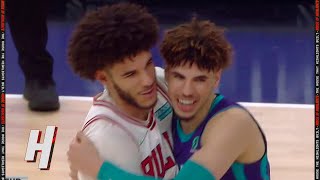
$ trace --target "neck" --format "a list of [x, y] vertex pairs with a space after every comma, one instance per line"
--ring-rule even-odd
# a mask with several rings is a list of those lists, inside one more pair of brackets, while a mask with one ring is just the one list
[[187, 134], [194, 132], [197, 128], [205, 119], [205, 118], [209, 112], [212, 102], [216, 96], [214, 93], [212, 93], [205, 104], [201, 107], [200, 106], [199, 110], [192, 118], [188, 119], [181, 119], [180, 123], [181, 123], [182, 130]]
[[124, 112], [132, 117], [136, 118], [142, 121], [146, 121], [148, 117], [149, 111], [150, 113], [151, 109], [144, 109], [133, 106], [133, 105], [121, 102], [117, 103], [116, 103], [119, 108], [120, 109]]

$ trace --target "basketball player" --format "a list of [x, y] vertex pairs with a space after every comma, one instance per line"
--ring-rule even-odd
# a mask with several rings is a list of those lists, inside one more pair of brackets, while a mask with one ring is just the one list
[[[270, 179], [270, 169], [267, 154], [267, 146], [266, 139], [263, 132], [254, 118], [247, 110], [238, 104], [227, 99], [223, 95], [215, 93], [221, 77], [222, 71], [231, 64], [231, 46], [225, 38], [223, 34], [223, 30], [212, 23], [208, 21], [201, 21], [194, 19], [192, 22], [178, 26], [168, 31], [165, 36], [161, 46], [161, 52], [166, 62], [166, 78], [169, 89], [169, 96], [176, 115], [173, 122], [174, 152], [175, 158], [181, 169], [179, 173], [174, 179], [180, 180], [185, 179], [191, 180], [200, 179], [213, 179], [234, 180], [232, 179], [265, 180]], [[118, 167], [107, 161], [103, 161], [98, 158], [93, 159], [81, 158], [81, 154], [90, 153], [93, 157], [97, 157], [94, 147], [86, 145], [90, 143], [82, 134], [78, 134], [80, 141], [71, 151], [76, 154], [79, 158], [72, 158], [80, 169], [86, 168], [88, 164], [96, 164], [100, 165], [100, 170], [96, 170], [88, 173], [99, 178], [97, 179], [131, 179], [135, 180], [154, 179], [153, 177], [145, 177], [136, 175], [123, 171]], [[87, 164], [80, 162], [86, 160]]]
[[[172, 142], [171, 128], [172, 114], [172, 108], [168, 102], [168, 98], [164, 92], [164, 75], [156, 80], [155, 69], [152, 59], [150, 50], [156, 43], [158, 36], [158, 24], [155, 18], [143, 7], [127, 3], [121, 3], [109, 6], [105, 6], [89, 13], [82, 19], [72, 35], [68, 51], [68, 59], [74, 71], [82, 77], [92, 80], [97, 80], [105, 87], [105, 91], [94, 97], [92, 106], [85, 120], [83, 131], [88, 138], [93, 142], [101, 157], [132, 173], [148, 175], [161, 178], [174, 178], [178, 169], [174, 159], [171, 146]], [[84, 171], [80, 172], [80, 179], [89, 178]], [[71, 165], [71, 175], [76, 179], [77, 173]], [[95, 167], [91, 165], [88, 169]]]

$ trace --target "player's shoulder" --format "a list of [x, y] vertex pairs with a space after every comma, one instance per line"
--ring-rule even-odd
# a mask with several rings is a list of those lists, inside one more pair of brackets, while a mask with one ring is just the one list
[[165, 80], [165, 72], [163, 68], [159, 67], [155, 67], [156, 77], [157, 82], [158, 86], [162, 89], [160, 90], [164, 91], [166, 94], [168, 90], [167, 83]]
[[114, 121], [107, 117], [103, 117], [102, 115], [97, 115], [86, 119], [84, 124], [82, 128], [83, 131], [87, 132], [91, 132], [106, 131], [113, 128], [115, 125]]
[[232, 123], [233, 121], [236, 123], [242, 121], [252, 121], [253, 117], [249, 111], [249, 110], [237, 102], [229, 99], [223, 95], [222, 94], [218, 94], [215, 99], [214, 101], [217, 112], [211, 117], [210, 123], [213, 123], [220, 120], [224, 122], [222, 123]]
[[[107, 112], [105, 111], [109, 111], [110, 110], [106, 107], [102, 105], [99, 105], [93, 104], [90, 108], [84, 121], [84, 124], [86, 124], [92, 121], [94, 121], [100, 117], [101, 120], [101, 116]], [[111, 114], [111, 113], [112, 112], [108, 113]]]
[[[111, 119], [115, 120], [119, 119], [119, 114], [115, 113], [115, 112], [117, 108], [113, 105], [112, 101], [109, 97], [109, 95], [106, 89], [103, 92], [94, 97], [93, 103], [89, 110], [85, 119], [84, 124], [86, 124], [92, 121], [96, 121], [98, 119]], [[109, 123], [111, 122], [105, 121], [105, 123]]]
[[234, 134], [238, 134], [239, 136], [244, 133], [249, 134], [255, 134], [257, 127], [256, 123], [254, 119], [248, 111], [240, 107], [235, 106], [215, 115], [211, 119], [206, 125], [204, 131], [206, 134], [212, 132], [218, 132], [231, 131], [230, 133]]
[[173, 110], [171, 104], [170, 105], [170, 100], [167, 94], [167, 90], [168, 90], [167, 84], [165, 80], [165, 73], [163, 68], [159, 67], [155, 67], [156, 73], [157, 82], [158, 88], [158, 100], [154, 108], [155, 117], [156, 117], [158, 121], [162, 123], [165, 122], [171, 122]]
[[201, 140], [204, 145], [208, 143], [212, 145], [214, 138], [217, 142], [221, 140], [216, 139], [217, 136], [224, 136], [225, 133], [228, 132], [228, 136], [225, 140], [230, 140], [230, 138], [237, 139], [237, 143], [253, 142], [258, 134], [259, 130], [255, 122], [251, 116], [244, 109], [236, 107], [232, 107], [218, 114], [217, 114], [208, 121], [203, 130]]
[[247, 122], [251, 122], [253, 121], [253, 117], [251, 115], [247, 110], [240, 106], [233, 106], [229, 108], [217, 114], [217, 115], [211, 118], [213, 119], [212, 124], [214, 121], [218, 121], [220, 120], [226, 123], [236, 123]]
[[103, 138], [108, 139], [116, 137], [119, 139], [129, 139], [134, 142], [135, 142], [135, 140], [134, 136], [130, 130], [116, 121], [110, 118], [101, 116], [99, 116], [90, 120], [84, 125], [82, 130], [83, 130], [86, 135], [90, 138], [94, 139]]
[[157, 86], [158, 96], [158, 104], [162, 104], [161, 106], [169, 101], [169, 98], [167, 94], [168, 90], [167, 82], [165, 80], [165, 76], [164, 69], [160, 67], [155, 67], [156, 73]]
[[163, 78], [164, 76], [164, 69], [161, 67], [156, 66], [155, 69], [157, 77]]

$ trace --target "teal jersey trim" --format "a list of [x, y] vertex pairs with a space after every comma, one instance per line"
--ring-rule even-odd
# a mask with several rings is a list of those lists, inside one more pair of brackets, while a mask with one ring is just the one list
[[267, 154], [265, 154], [261, 161], [260, 168], [261, 176], [263, 180], [270, 180], [270, 178], [267, 171], [267, 167], [268, 161]]
[[184, 143], [190, 140], [192, 136], [194, 133], [194, 132], [187, 134], [184, 133], [181, 126], [180, 121], [181, 120], [177, 120], [177, 130], [179, 137], [180, 141]]
[[[108, 179], [117, 180], [129, 179], [132, 180], [162, 180], [162, 178], [157, 178], [149, 176], [136, 175], [126, 171], [115, 165], [107, 161], [105, 161], [100, 168], [97, 177], [98, 180], [110, 180]], [[211, 172], [203, 166], [191, 160], [188, 160], [183, 168], [173, 180], [197, 180], [201, 179], [210, 180], [215, 180], [215, 178]]]
[[171, 106], [167, 101], [164, 105], [155, 112], [156, 117], [161, 121], [167, 117], [171, 112], [172, 114], [172, 110], [173, 111]]
[[[233, 174], [236, 180], [247, 180], [244, 169], [245, 169], [246, 164], [237, 162], [236, 162], [231, 165], [232, 170]], [[264, 180], [270, 180], [270, 178], [267, 172], [267, 169], [268, 159], [266, 154], [265, 153], [261, 160], [260, 168], [261, 178]]]
[[188, 160], [184, 165], [180, 172], [178, 174], [173, 180], [216, 180], [213, 174], [205, 167], [194, 161], [190, 160]]
[[233, 174], [236, 180], [247, 180], [244, 169], [244, 164], [235, 162], [235, 164], [234, 162], [232, 166], [231, 166]]
[[218, 94], [220, 95], [216, 95], [218, 96], [214, 99], [213, 103], [210, 108], [210, 113], [217, 105], [224, 97], [225, 96]]

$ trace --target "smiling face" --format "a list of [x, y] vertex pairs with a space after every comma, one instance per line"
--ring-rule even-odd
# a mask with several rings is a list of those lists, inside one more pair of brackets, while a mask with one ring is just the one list
[[220, 79], [221, 71], [216, 72], [204, 70], [199, 69], [197, 65], [195, 64], [186, 63], [186, 64], [174, 67], [170, 67], [166, 69], [166, 79], [168, 83], [168, 94], [171, 100], [173, 108], [178, 117], [182, 120], [189, 120], [194, 119], [200, 117], [209, 110], [211, 104], [214, 96], [214, 91], [217, 87]]
[[152, 108], [155, 104], [157, 100], [156, 85], [155, 72], [155, 68], [152, 60], [151, 53], [147, 51], [144, 51], [131, 58], [126, 58], [123, 62], [115, 64], [107, 70], [97, 72], [97, 77], [101, 82], [107, 86], [110, 93], [114, 101], [120, 106], [127, 107], [131, 107], [139, 109], [148, 109]]

